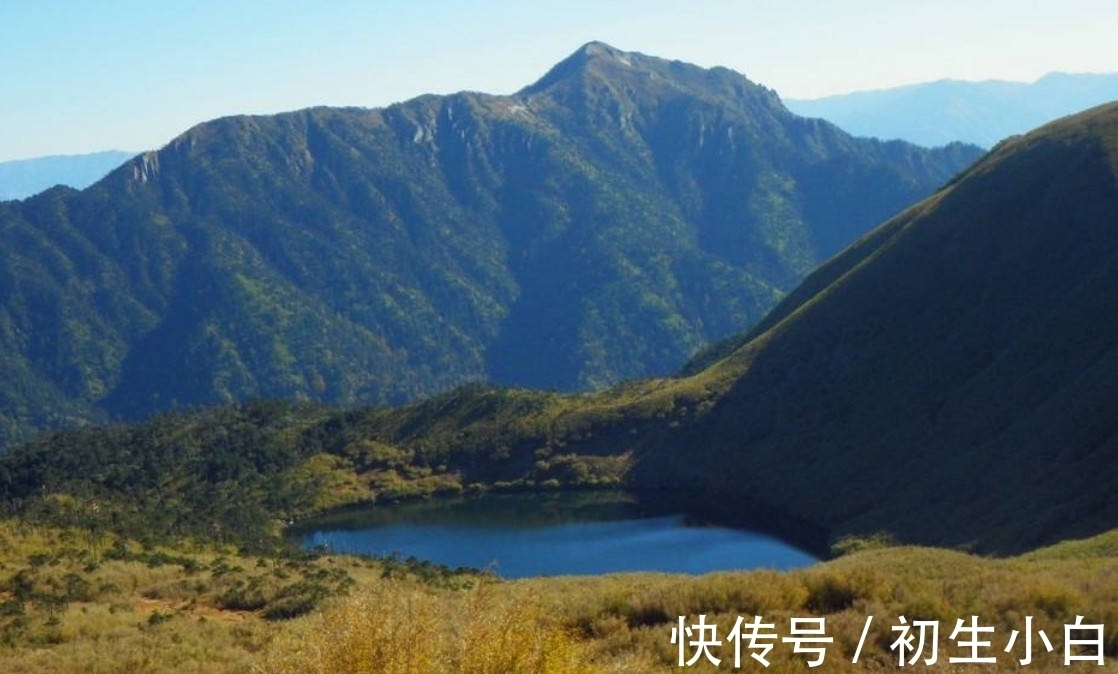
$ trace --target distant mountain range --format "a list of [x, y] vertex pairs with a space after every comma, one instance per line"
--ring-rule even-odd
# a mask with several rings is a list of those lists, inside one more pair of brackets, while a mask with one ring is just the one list
[[0, 200], [22, 199], [31, 196], [56, 185], [61, 185], [82, 189], [92, 184], [136, 154], [122, 151], [104, 151], [89, 154], [48, 156], [22, 160], [0, 162]]
[[903, 139], [920, 145], [932, 147], [959, 141], [990, 147], [1011, 135], [1019, 134], [1056, 119], [1103, 103], [1118, 100], [1118, 74], [1077, 74], [1051, 73], [1032, 83], [1026, 83], [991, 80], [978, 82], [948, 80], [806, 100], [785, 100], [785, 104], [796, 114], [827, 119], [855, 135], [885, 139]]
[[931, 192], [981, 155], [979, 148], [958, 144], [932, 151], [904, 143], [857, 139], [824, 121], [802, 119], [785, 110], [775, 93], [725, 68], [705, 69], [589, 43], [537, 81], [511, 97], [468, 93], [427, 96], [379, 110], [318, 108], [274, 116], [225, 118], [194, 127], [161, 150], [138, 156], [83, 192], [59, 187], [20, 202], [0, 203], [0, 444], [24, 438], [34, 429], [263, 396], [344, 402], [402, 402], [474, 380], [569, 390], [601, 387], [624, 379], [672, 372], [700, 347], [753, 325], [813, 268], [884, 219]]

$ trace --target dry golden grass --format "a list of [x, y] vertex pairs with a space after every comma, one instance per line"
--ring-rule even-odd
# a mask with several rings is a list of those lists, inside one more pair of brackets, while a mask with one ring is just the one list
[[167, 616], [165, 621], [151, 621], [149, 617], [155, 613], [125, 605], [94, 604], [86, 606], [71, 606], [62, 617], [55, 633], [58, 643], [26, 644], [16, 647], [0, 647], [0, 669], [7, 674], [73, 673], [100, 674], [157, 674], [180, 672], [194, 672], [201, 674], [247, 673], [280, 626], [257, 619], [228, 621], [196, 614], [191, 611], [159, 613]]
[[262, 669], [269, 674], [425, 674], [433, 671], [460, 674], [589, 674], [598, 670], [587, 664], [585, 648], [563, 626], [526, 598], [487, 584], [466, 592], [435, 591], [393, 581], [380, 581], [356, 596], [327, 609], [275, 647]]
[[[787, 637], [791, 617], [823, 617], [830, 637], [824, 668], [811, 670], [788, 644], [776, 643], [767, 670], [750, 660], [741, 667], [770, 672], [870, 672], [896, 669], [896, 655], [889, 651], [898, 617], [940, 621], [939, 662], [926, 670], [946, 673], [1019, 671], [1020, 641], [1012, 654], [1003, 652], [1011, 629], [1022, 629], [1025, 615], [1050, 636], [1057, 651], [1049, 656], [1034, 638], [1034, 661], [1025, 672], [1101, 672], [1094, 664], [1062, 665], [1063, 626], [1083, 614], [1087, 623], [1104, 623], [1107, 666], [1118, 662], [1118, 558], [1113, 557], [1114, 532], [1089, 541], [1068, 543], [1018, 558], [990, 559], [952, 551], [909, 547], [869, 549], [797, 572], [726, 572], [696, 577], [662, 574], [625, 574], [591, 577], [538, 578], [511, 582], [472, 578], [471, 582], [433, 583], [405, 573], [386, 578], [376, 563], [340, 557], [320, 558], [304, 569], [282, 560], [235, 556], [222, 549], [167, 551], [192, 564], [108, 560], [85, 568], [78, 559], [53, 554], [81, 540], [73, 533], [0, 524], [0, 605], [12, 606], [13, 580], [22, 571], [39, 594], [74, 573], [89, 582], [89, 597], [52, 605], [37, 594], [21, 604], [24, 614], [0, 616], [0, 625], [10, 637], [0, 648], [0, 672], [29, 674], [81, 672], [134, 674], [174, 672], [280, 674], [428, 674], [646, 674], [732, 670], [732, 648], [722, 645], [720, 669], [705, 663], [681, 670], [670, 637], [680, 615], [691, 623], [702, 613], [724, 639], [737, 617], [762, 616]], [[232, 587], [282, 591], [283, 582], [333, 575], [343, 568], [356, 583], [347, 595], [330, 598], [315, 612], [292, 620], [266, 621], [265, 609], [229, 610], [222, 606]], [[998, 658], [997, 665], [954, 665], [947, 660], [962, 651], [947, 638], [957, 619], [973, 616], [996, 628], [990, 653]], [[858, 665], [850, 663], [867, 615], [875, 618]]]
[[[1104, 648], [1109, 665], [1118, 657], [1118, 560], [1108, 555], [1104, 536], [1096, 543], [1075, 543], [1076, 557], [1069, 559], [1057, 550], [1027, 558], [989, 559], [951, 551], [912, 547], [866, 550], [813, 568], [787, 573], [767, 571], [719, 573], [696, 577], [661, 574], [625, 574], [594, 577], [541, 578], [491, 584], [465, 592], [425, 589], [414, 584], [379, 582], [360, 595], [339, 601], [279, 639], [262, 670], [268, 674], [285, 674], [304, 671], [326, 674], [421, 672], [477, 673], [598, 672], [664, 673], [678, 670], [676, 647], [669, 642], [679, 615], [693, 623], [699, 613], [718, 626], [723, 639], [738, 617], [762, 616], [786, 637], [792, 617], [822, 617], [834, 642], [828, 646], [824, 668], [813, 670], [789, 645], [777, 642], [770, 655], [767, 670], [747, 658], [742, 667], [772, 672], [862, 672], [896, 670], [896, 655], [889, 650], [899, 618], [940, 621], [939, 660], [931, 669], [948, 673], [1020, 671], [1023, 635], [1011, 653], [1004, 652], [1012, 629], [1023, 630], [1025, 615], [1034, 617], [1034, 630], [1044, 629], [1057, 650], [1048, 655], [1033, 634], [1033, 662], [1027, 672], [1097, 672], [1093, 663], [1063, 664], [1063, 626], [1083, 614], [1086, 622], [1106, 625]], [[948, 662], [967, 653], [948, 638], [958, 618], [974, 616], [994, 629], [991, 649], [981, 654], [997, 656], [996, 665], [965, 665]], [[685, 671], [732, 671], [732, 648], [724, 644], [719, 669], [703, 662]], [[875, 617], [857, 665], [851, 662], [868, 615]]]
[[[184, 545], [180, 550], [144, 550], [135, 544], [119, 545], [108, 537], [94, 542], [81, 532], [31, 527], [12, 521], [0, 521], [0, 672], [36, 674], [77, 672], [126, 674], [188, 672], [212, 673], [251, 672], [269, 643], [298, 622], [265, 621], [264, 614], [302, 596], [298, 591], [317, 582], [334, 594], [348, 584], [342, 576], [368, 583], [379, 576], [380, 568], [358, 559], [326, 558], [307, 562], [240, 556], [228, 549]], [[259, 609], [227, 608], [245, 600], [262, 602]], [[111, 559], [125, 549], [125, 559]]]

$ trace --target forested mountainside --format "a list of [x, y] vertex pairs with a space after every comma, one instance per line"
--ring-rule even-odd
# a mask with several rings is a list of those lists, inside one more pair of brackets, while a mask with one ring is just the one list
[[263, 397], [310, 399], [347, 404], [407, 401], [470, 381], [571, 390], [599, 388], [624, 379], [671, 373], [699, 348], [753, 325], [810, 270], [882, 220], [931, 192], [979, 156], [978, 148], [958, 145], [936, 150], [853, 138], [830, 124], [789, 114], [774, 93], [725, 68], [705, 69], [590, 43], [562, 62], [538, 82], [509, 97], [471, 93], [422, 97], [383, 109], [312, 109], [274, 116], [225, 118], [199, 125], [156, 152], [142, 154], [83, 192], [59, 187], [24, 201], [0, 203], [0, 363], [0, 446], [28, 439], [35, 429], [111, 419], [138, 419], [161, 410]]

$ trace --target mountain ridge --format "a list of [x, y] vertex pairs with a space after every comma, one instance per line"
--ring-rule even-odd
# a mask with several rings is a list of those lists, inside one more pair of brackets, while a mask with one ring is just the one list
[[71, 155], [53, 155], [0, 162], [0, 201], [27, 198], [56, 185], [63, 185], [79, 189], [85, 188], [133, 156], [136, 153], [114, 150]]
[[403, 402], [473, 380], [571, 390], [600, 387], [629, 377], [669, 373], [701, 346], [756, 321], [813, 266], [877, 222], [937, 187], [979, 153], [962, 145], [936, 151], [854, 139], [827, 123], [794, 118], [767, 89], [725, 69], [713, 71], [590, 45], [571, 56], [583, 67], [530, 92], [501, 96], [473, 93], [425, 96], [381, 109], [315, 108], [270, 116], [230, 116], [195, 126], [155, 152], [142, 153], [81, 193], [61, 189], [0, 207], [0, 228], [12, 236], [0, 272], [0, 356], [20, 378], [0, 386], [8, 439], [73, 419], [140, 418], [158, 410], [271, 395], [348, 403]]
[[1118, 98], [1118, 73], [1072, 73], [1050, 72], [1032, 82], [1016, 82], [1000, 80], [970, 81], [948, 79], [881, 89], [861, 91], [815, 99], [786, 99], [785, 104], [797, 114], [826, 118], [857, 135], [882, 138], [902, 138], [924, 146], [935, 146], [961, 140], [989, 148], [1009, 136], [1022, 133], [1048, 122]]

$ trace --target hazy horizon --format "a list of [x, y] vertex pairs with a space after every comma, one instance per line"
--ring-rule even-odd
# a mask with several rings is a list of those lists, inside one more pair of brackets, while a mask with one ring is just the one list
[[1111, 45], [1118, 28], [1118, 5], [1097, 0], [1071, 0], [1052, 7], [1026, 7], [1004, 0], [979, 5], [952, 0], [927, 6], [881, 0], [858, 0], [839, 7], [817, 0], [745, 3], [717, 0], [697, 4], [668, 0], [621, 0], [607, 4], [576, 0], [516, 6], [484, 0], [467, 5], [439, 0], [415, 3], [338, 1], [326, 9], [304, 3], [251, 0], [231, 6], [213, 1], [174, 5], [126, 0], [107, 6], [48, 0], [0, 5], [0, 62], [5, 63], [0, 122], [9, 132], [0, 138], [0, 161], [122, 148], [133, 152], [158, 148], [196, 123], [233, 114], [267, 114], [319, 105], [379, 107], [418, 96], [470, 90], [507, 95], [536, 80], [551, 66], [587, 42], [597, 39], [624, 50], [735, 70], [792, 100], [943, 79], [1031, 81], [1051, 71], [1083, 73], [1116, 71]]

